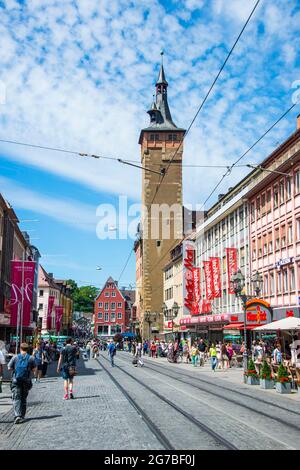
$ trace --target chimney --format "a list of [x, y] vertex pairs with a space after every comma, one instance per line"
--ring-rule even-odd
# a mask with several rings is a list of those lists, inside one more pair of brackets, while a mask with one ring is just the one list
[[300, 127], [300, 113], [297, 117], [297, 128], [299, 131]]

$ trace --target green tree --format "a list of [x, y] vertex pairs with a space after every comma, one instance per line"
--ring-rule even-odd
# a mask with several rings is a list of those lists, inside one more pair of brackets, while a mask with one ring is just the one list
[[84, 286], [78, 287], [75, 281], [69, 279], [67, 284], [71, 286], [71, 296], [73, 300], [74, 304], [74, 311], [87, 312], [93, 312], [94, 308], [94, 301], [96, 297], [98, 290], [95, 286]]

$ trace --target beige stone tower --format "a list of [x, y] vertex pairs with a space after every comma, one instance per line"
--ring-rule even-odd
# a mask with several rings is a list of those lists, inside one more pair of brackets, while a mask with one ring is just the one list
[[[148, 112], [150, 116], [150, 125], [141, 131], [139, 142], [141, 146], [141, 162], [143, 167], [142, 196], [142, 203], [145, 210], [141, 222], [142, 270], [140, 296], [140, 331], [143, 338], [153, 338], [155, 327], [162, 333], [163, 327], [162, 304], [164, 300], [163, 283], [163, 269], [170, 256], [170, 251], [182, 237], [182, 158], [183, 146], [182, 141], [185, 131], [177, 127], [172, 120], [168, 104], [167, 95], [168, 82], [166, 81], [163, 64], [161, 64], [159, 75], [156, 85], [156, 96], [151, 108]], [[149, 311], [152, 315], [148, 322]]]

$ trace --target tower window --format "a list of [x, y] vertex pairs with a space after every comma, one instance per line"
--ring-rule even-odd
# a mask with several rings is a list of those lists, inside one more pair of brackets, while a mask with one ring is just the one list
[[155, 136], [156, 135], [152, 134], [150, 136], [150, 141], [154, 141], [155, 140]]
[[159, 141], [159, 134], [155, 134], [155, 140], [158, 141]]

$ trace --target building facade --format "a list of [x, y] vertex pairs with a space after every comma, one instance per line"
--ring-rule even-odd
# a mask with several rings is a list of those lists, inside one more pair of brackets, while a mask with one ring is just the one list
[[[47, 273], [45, 269], [40, 265], [39, 268], [38, 293], [38, 306], [39, 328], [42, 334], [52, 333], [56, 333], [55, 314], [55, 307], [60, 305], [60, 288], [55, 282], [52, 273]], [[51, 316], [51, 321], [46, 319]], [[53, 299], [51, 302], [51, 298]]]
[[299, 316], [300, 294], [300, 115], [297, 121], [297, 131], [269, 156], [263, 164], [264, 171], [257, 182], [249, 191], [247, 195], [249, 199], [250, 212], [251, 267], [252, 273], [259, 272], [263, 277], [263, 288], [261, 297], [270, 303], [272, 307], [274, 320], [283, 318], [287, 316]]
[[[112, 277], [109, 277], [103, 288], [95, 299], [94, 314], [94, 335], [102, 338], [112, 337], [118, 333], [124, 333], [128, 332], [127, 328], [129, 327], [131, 315], [131, 307], [134, 303], [134, 299], [129, 295], [129, 291], [124, 290], [123, 292], [119, 289], [116, 281], [114, 281]], [[130, 307], [126, 298], [129, 297], [130, 301]]]
[[157, 321], [153, 328], [157, 331], [163, 331], [163, 317], [161, 313], [161, 307], [164, 299], [163, 290], [163, 268], [170, 251], [182, 238], [182, 157], [183, 147], [182, 142], [185, 130], [177, 127], [173, 122], [169, 108], [167, 95], [168, 83], [166, 79], [163, 64], [161, 64], [159, 75], [156, 85], [156, 92], [155, 99], [148, 113], [150, 117], [150, 125], [141, 131], [139, 142], [141, 146], [141, 163], [144, 168], [142, 182], [142, 205], [143, 209], [141, 222], [142, 254], [142, 269], [138, 304], [140, 309], [140, 331], [143, 338], [153, 337], [150, 325], [145, 319], [145, 312], [156, 317]]

